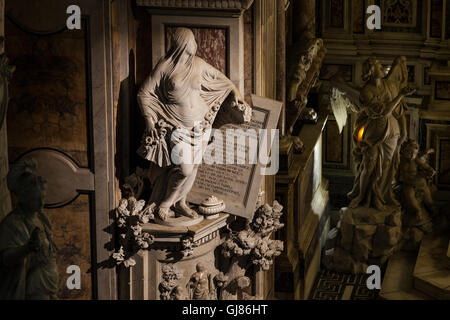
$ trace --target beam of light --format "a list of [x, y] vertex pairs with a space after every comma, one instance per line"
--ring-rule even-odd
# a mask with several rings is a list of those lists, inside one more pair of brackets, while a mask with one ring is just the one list
[[357, 138], [358, 142], [361, 142], [363, 138], [365, 128], [364, 124], [363, 127], [362, 125], [358, 132]]

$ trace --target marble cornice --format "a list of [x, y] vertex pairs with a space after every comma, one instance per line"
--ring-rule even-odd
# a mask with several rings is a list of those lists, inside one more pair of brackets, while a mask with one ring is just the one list
[[160, 10], [175, 9], [187, 9], [192, 10], [192, 9], [213, 11], [218, 12], [237, 12], [241, 13], [249, 8], [253, 2], [253, 0], [185, 0], [136, 0], [137, 6], [145, 7], [148, 9], [156, 9]]

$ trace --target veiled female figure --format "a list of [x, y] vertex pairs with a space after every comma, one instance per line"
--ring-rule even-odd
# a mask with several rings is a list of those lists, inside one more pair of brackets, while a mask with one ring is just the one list
[[399, 205], [392, 190], [392, 185], [399, 163], [399, 148], [406, 137], [406, 123], [404, 114], [406, 107], [403, 98], [414, 93], [414, 89], [407, 87], [407, 71], [405, 57], [396, 58], [386, 78], [381, 64], [375, 57], [370, 57], [363, 65], [363, 79], [367, 82], [361, 90], [360, 97], [362, 107], [357, 117], [353, 137], [356, 147], [354, 151], [354, 155], [357, 161], [357, 172], [353, 188], [349, 195], [351, 199], [350, 207], [356, 207], [362, 205], [384, 210], [386, 205]]
[[[183, 161], [179, 163], [172, 161], [171, 153], [177, 143], [182, 143], [186, 147], [190, 147], [194, 144], [202, 144], [194, 152], [194, 158], [202, 157], [204, 148], [208, 142], [203, 135], [213, 124], [222, 123], [241, 123], [250, 121], [251, 115], [251, 108], [246, 104], [239, 91], [231, 81], [223, 74], [200, 58], [196, 56], [197, 45], [192, 30], [185, 28], [177, 28], [173, 35], [170, 49], [160, 60], [143, 84], [138, 94], [138, 101], [146, 123], [146, 130], [142, 146], [137, 152], [151, 163], [149, 178], [152, 184], [152, 193], [149, 204], [156, 204], [158, 218], [165, 220], [173, 214], [171, 208], [183, 216], [196, 217], [197, 213], [188, 206], [186, 198], [194, 183], [199, 163], [195, 161]], [[186, 134], [175, 142], [171, 138], [173, 131], [182, 129]]]

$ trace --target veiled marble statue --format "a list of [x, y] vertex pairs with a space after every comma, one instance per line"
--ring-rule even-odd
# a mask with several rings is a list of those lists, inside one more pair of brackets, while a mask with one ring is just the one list
[[[406, 104], [403, 98], [413, 94], [416, 90], [407, 86], [408, 75], [405, 57], [396, 57], [386, 77], [380, 62], [374, 57], [369, 57], [363, 65], [363, 79], [367, 83], [355, 94], [355, 89], [350, 88], [341, 81], [331, 81], [334, 87], [347, 93], [341, 100], [350, 99], [357, 112], [353, 138], [355, 145], [353, 152], [357, 165], [356, 175], [353, 188], [348, 195], [351, 199], [350, 207], [366, 206], [380, 210], [384, 210], [386, 205], [399, 205], [393, 192], [392, 186], [400, 160], [400, 147], [407, 137], [405, 116]], [[338, 99], [331, 102], [333, 111], [338, 114], [336, 118], [346, 119], [346, 110], [344, 117], [339, 115], [345, 108], [339, 107]], [[341, 103], [348, 106], [348, 103]]]
[[[155, 216], [163, 220], [174, 216], [174, 211], [180, 215], [195, 218], [198, 214], [186, 203], [186, 198], [194, 183], [199, 165], [198, 159], [202, 158], [204, 149], [208, 143], [210, 136], [204, 134], [212, 127], [217, 128], [226, 123], [233, 123], [237, 124], [251, 121], [251, 109], [245, 102], [236, 86], [222, 73], [196, 55], [197, 46], [192, 30], [185, 28], [179, 28], [174, 31], [170, 49], [160, 60], [151, 73], [144, 82], [138, 94], [138, 100], [141, 111], [145, 119], [146, 129], [141, 146], [138, 153], [150, 162], [150, 172], [149, 176], [152, 186], [152, 193], [148, 205], [155, 209]], [[184, 148], [190, 148], [194, 146], [190, 161], [174, 162], [171, 156], [175, 147], [179, 150], [180, 144]], [[173, 139], [173, 132], [178, 132], [177, 139]]]
[[31, 159], [20, 160], [12, 166], [7, 176], [7, 184], [10, 191], [18, 197], [18, 206], [0, 222], [0, 299], [26, 299], [39, 300], [56, 299], [59, 283], [59, 278], [56, 263], [56, 246], [52, 239], [51, 223], [42, 211], [45, 193], [45, 180], [36, 174], [36, 163]]

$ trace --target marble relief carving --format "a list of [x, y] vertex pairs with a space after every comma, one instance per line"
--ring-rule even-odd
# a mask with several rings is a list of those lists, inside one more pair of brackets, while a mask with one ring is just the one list
[[216, 298], [214, 291], [215, 288], [212, 275], [207, 271], [203, 263], [199, 262], [196, 266], [196, 273], [192, 274], [189, 281], [187, 285], [189, 292], [189, 298], [193, 300], [211, 300]]
[[178, 284], [181, 279], [182, 281], [182, 272], [173, 264], [164, 264], [161, 269], [162, 273], [162, 277], [163, 281], [159, 284], [158, 288], [160, 293], [160, 300], [185, 300], [187, 297], [185, 292], [182, 287]]
[[231, 231], [222, 246], [222, 254], [231, 261], [227, 272], [216, 275], [215, 280], [218, 286], [218, 297], [222, 300], [251, 299], [255, 298], [244, 291], [252, 284], [250, 280], [246, 275], [246, 270], [253, 265], [262, 270], [268, 270], [273, 263], [276, 256], [280, 255], [284, 248], [283, 242], [279, 240], [274, 240], [270, 238], [273, 232], [276, 232], [284, 226], [280, 221], [283, 207], [275, 200], [272, 207], [267, 204], [259, 206], [256, 211], [252, 220], [248, 220], [245, 229], [238, 232]]
[[381, 0], [382, 12], [382, 25], [386, 26], [403, 27], [415, 27], [416, 23], [416, 16], [417, 0]]
[[193, 253], [194, 248], [198, 246], [199, 245], [195, 242], [194, 241], [193, 237], [189, 236], [184, 236], [181, 240], [181, 246], [182, 250], [181, 251], [184, 257], [188, 257], [192, 255]]

